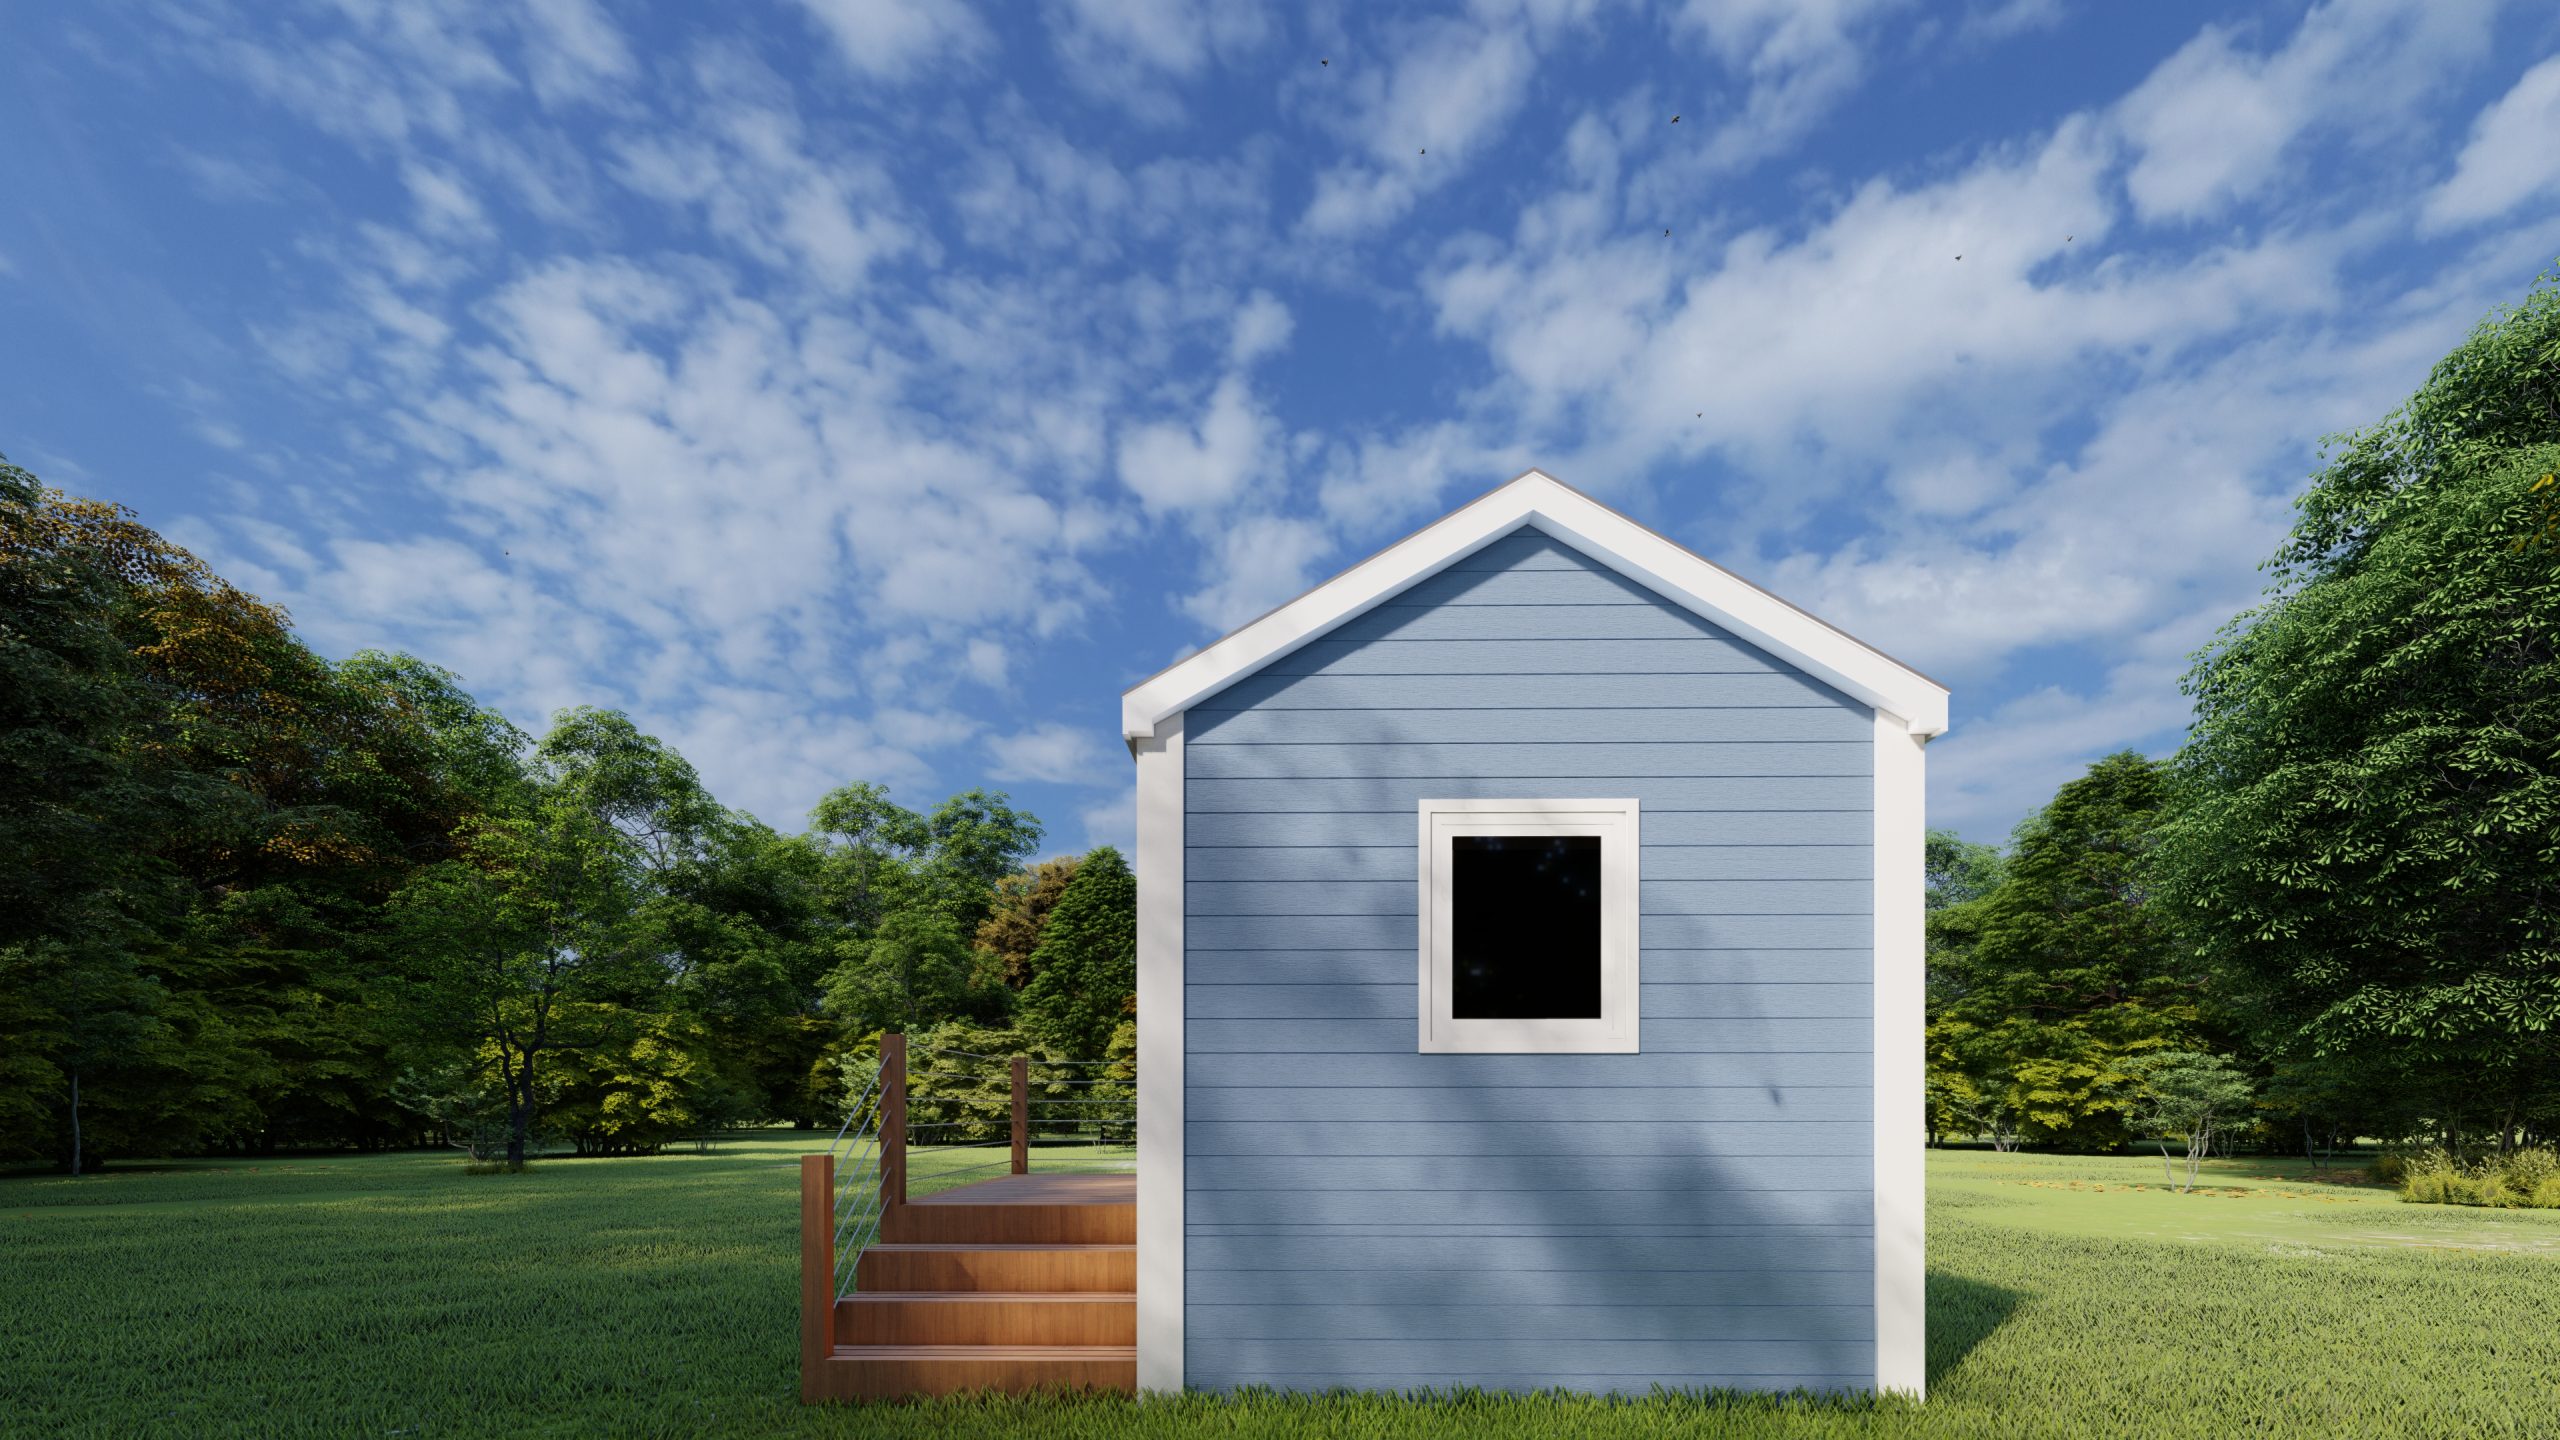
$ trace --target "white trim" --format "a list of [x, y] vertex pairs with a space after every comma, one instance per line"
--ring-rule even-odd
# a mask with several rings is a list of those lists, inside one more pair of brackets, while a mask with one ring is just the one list
[[1142, 1391], [1180, 1392], [1184, 1387], [1185, 1277], [1184, 1232], [1184, 790], [1183, 715], [1165, 718], [1154, 737], [1132, 743], [1137, 765], [1137, 987], [1138, 991], [1137, 1348], [1138, 1383]]
[[[1425, 799], [1418, 801], [1418, 1050], [1423, 1053], [1632, 1053], [1638, 1050], [1639, 973], [1638, 896], [1639, 809], [1636, 799]], [[1452, 838], [1461, 835], [1586, 835], [1600, 838], [1602, 877], [1601, 917], [1602, 1013], [1597, 1019], [1460, 1019], [1452, 1016], [1452, 931], [1446, 920], [1452, 897], [1447, 856]]]
[[1874, 959], [1873, 986], [1875, 1298], [1877, 1346], [1876, 1389], [1921, 1397], [1926, 1385], [1925, 1145], [1924, 956], [1925, 737], [1913, 736], [1901, 721], [1879, 710], [1874, 729]]
[[1123, 734], [1134, 741], [1152, 735], [1159, 724], [1527, 523], [1861, 701], [1902, 721], [1909, 734], [1935, 735], [1947, 727], [1946, 688], [1539, 471], [1531, 470], [1123, 693]]

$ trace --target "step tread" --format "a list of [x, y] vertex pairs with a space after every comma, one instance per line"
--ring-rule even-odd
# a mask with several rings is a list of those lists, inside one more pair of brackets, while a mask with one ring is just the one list
[[1134, 1292], [1100, 1291], [979, 1291], [934, 1290], [930, 1291], [859, 1291], [838, 1297], [840, 1303], [867, 1301], [937, 1301], [1105, 1303], [1134, 1303]]
[[1009, 1360], [1106, 1361], [1135, 1360], [1135, 1346], [1021, 1346], [993, 1345], [838, 1345], [833, 1348], [832, 1359], [924, 1360], [957, 1360], [972, 1361]]
[[1104, 1242], [964, 1242], [877, 1242], [865, 1247], [865, 1251], [928, 1252], [972, 1252], [989, 1251], [1012, 1252], [1133, 1252], [1136, 1247], [1130, 1243]]

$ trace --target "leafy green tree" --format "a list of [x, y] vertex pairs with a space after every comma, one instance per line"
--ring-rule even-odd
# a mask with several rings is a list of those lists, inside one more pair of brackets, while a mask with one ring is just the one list
[[2560, 893], [2552, 865], [2560, 826], [2560, 571], [2530, 541], [2541, 521], [2534, 485], [2560, 462], [2560, 286], [2546, 281], [2520, 306], [2486, 321], [2393, 417], [2342, 441], [2302, 498], [2267, 601], [2226, 627], [2188, 676], [2197, 719], [2178, 763], [2183, 801], [2161, 844], [2160, 888], [2199, 957], [2218, 971], [2260, 1047], [2280, 1057], [2352, 1057], [2422, 1100], [2448, 1146], [2465, 1130], [2491, 1130], [2507, 1145], [2560, 1124]]
[[[2193, 1190], [2200, 1166], [2219, 1130], [2227, 1128], [2244, 1116], [2254, 1093], [2249, 1077], [2230, 1060], [2220, 1055], [2175, 1049], [2147, 1056], [2137, 1067], [2142, 1090], [2131, 1117], [2135, 1130], [2159, 1138], [2165, 1177], [2182, 1192]], [[2177, 1136], [2185, 1142], [2183, 1183], [2171, 1172], [2166, 1137]]]
[[1104, 1059], [1115, 1027], [1135, 1014], [1136, 880], [1123, 857], [1107, 845], [1087, 853], [1050, 914], [1032, 960], [1033, 978], [1021, 997], [1022, 1028], [1073, 1060]]
[[2019, 827], [2011, 854], [1988, 889], [1931, 914], [1933, 1015], [1927, 1044], [1936, 1070], [1932, 1090], [1946, 1110], [1938, 1122], [1953, 1125], [1957, 1109], [2014, 1123], [2027, 1140], [2108, 1149], [2125, 1142], [2125, 1117], [2139, 1094], [2135, 1063], [2143, 1054], [2172, 1047], [2197, 1030], [2203, 978], [2166, 930], [2146, 890], [2152, 836], [2168, 797], [2164, 767], [2127, 751], [2098, 761]]
[[826, 994], [829, 1011], [857, 1030], [893, 1029], [912, 1033], [971, 1008], [971, 955], [948, 918], [930, 910], [903, 910], [883, 919], [874, 937], [828, 975]]
[[869, 937], [889, 912], [913, 901], [915, 890], [914, 868], [931, 839], [924, 818], [890, 800], [885, 786], [858, 781], [828, 792], [813, 810], [810, 828], [825, 856], [823, 896], [837, 925], [852, 937]]
[[989, 914], [994, 887], [1036, 851], [1044, 830], [1036, 817], [1013, 808], [1003, 794], [974, 789], [947, 798], [925, 817], [926, 844], [918, 877], [924, 888], [924, 902], [944, 912], [960, 935], [973, 936]]

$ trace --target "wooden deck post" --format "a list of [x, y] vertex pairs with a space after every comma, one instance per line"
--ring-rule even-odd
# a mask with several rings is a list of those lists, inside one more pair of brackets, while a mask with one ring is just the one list
[[804, 1401], [818, 1399], [817, 1382], [833, 1347], [835, 1295], [834, 1221], [834, 1160], [831, 1154], [804, 1155], [801, 1160], [801, 1394]]
[[1011, 1091], [1011, 1173], [1017, 1175], [1027, 1174], [1028, 1165], [1028, 1132], [1027, 1056], [1012, 1056], [1010, 1069]]
[[[907, 1047], [904, 1033], [886, 1032], [881, 1038], [882, 1098], [879, 1129], [882, 1178], [882, 1209], [907, 1204]], [[887, 1234], [888, 1223], [884, 1212], [882, 1231]]]

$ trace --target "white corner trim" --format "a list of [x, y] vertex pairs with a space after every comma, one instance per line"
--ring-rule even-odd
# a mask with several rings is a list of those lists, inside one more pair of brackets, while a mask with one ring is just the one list
[[1913, 735], [1902, 721], [1879, 710], [1874, 729], [1874, 961], [1873, 984], [1875, 1288], [1878, 1390], [1922, 1397], [1926, 1388], [1925, 1138], [1925, 944], [1924, 940], [1925, 738]]
[[1539, 471], [1533, 469], [1126, 691], [1123, 697], [1123, 734], [1133, 740], [1149, 737], [1160, 723], [1527, 523], [1902, 723], [1908, 734], [1935, 735], [1947, 727], [1947, 690], [1943, 686]]
[[1184, 1387], [1185, 1274], [1184, 1232], [1184, 716], [1165, 716], [1152, 737], [1132, 742], [1136, 763], [1137, 988], [1138, 992], [1137, 1344], [1140, 1391], [1180, 1392]]
[[[1637, 798], [1601, 799], [1419, 799], [1418, 804], [1418, 1053], [1636, 1053], [1639, 1049], [1639, 904], [1640, 807]], [[1463, 1019], [1453, 1016], [1452, 874], [1445, 860], [1457, 835], [1597, 836], [1601, 843], [1601, 1015], [1595, 1019]]]

